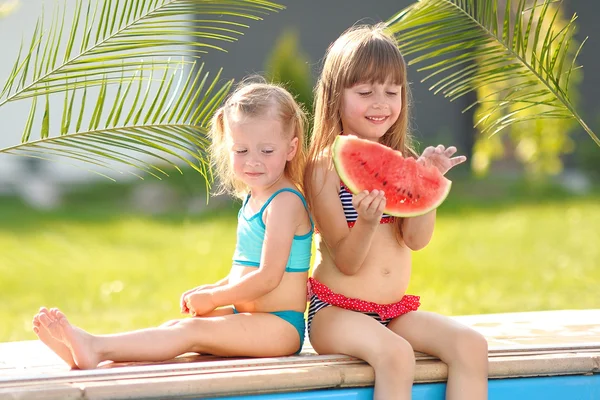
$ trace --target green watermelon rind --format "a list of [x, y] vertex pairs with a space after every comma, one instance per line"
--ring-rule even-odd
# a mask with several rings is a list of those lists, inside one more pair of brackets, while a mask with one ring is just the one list
[[414, 217], [423, 215], [428, 213], [436, 209], [444, 202], [448, 195], [452, 186], [452, 182], [446, 178], [445, 178], [448, 182], [445, 189], [442, 193], [441, 191], [440, 199], [428, 207], [411, 213], [409, 212], [395, 212], [394, 210], [390, 210], [386, 208], [384, 211], [386, 214], [391, 215], [398, 217]]
[[[336, 137], [332, 149], [332, 157], [334, 165], [339, 177], [353, 194], [357, 194], [361, 191], [351, 179], [347, 172], [345, 171], [337, 154], [341, 154], [341, 149], [345, 141], [349, 140], [349, 137], [340, 135]], [[442, 176], [442, 177], [446, 182], [445, 190], [441, 193], [438, 200], [428, 207], [420, 210], [416, 210], [413, 212], [409, 212], [390, 209], [386, 206], [384, 213], [397, 217], [417, 217], [428, 213], [433, 210], [438, 208], [446, 199], [451, 189], [452, 181]]]

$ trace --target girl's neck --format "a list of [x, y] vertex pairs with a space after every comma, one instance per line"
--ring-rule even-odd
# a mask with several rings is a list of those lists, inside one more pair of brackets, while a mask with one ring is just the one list
[[249, 192], [251, 199], [253, 202], [261, 204], [265, 202], [270, 196], [278, 190], [283, 188], [290, 187], [294, 186], [283, 173], [278, 179], [268, 186], [256, 187], [250, 187]]

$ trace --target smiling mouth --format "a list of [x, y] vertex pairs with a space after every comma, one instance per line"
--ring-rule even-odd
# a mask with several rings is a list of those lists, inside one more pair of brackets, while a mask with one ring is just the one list
[[371, 121], [376, 122], [381, 122], [385, 121], [388, 117], [387, 116], [375, 117], [371, 116], [367, 116], [366, 118]]

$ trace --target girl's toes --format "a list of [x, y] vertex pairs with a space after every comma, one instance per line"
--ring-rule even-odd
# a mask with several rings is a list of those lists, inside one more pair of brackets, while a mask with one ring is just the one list
[[68, 321], [66, 317], [60, 310], [56, 309], [55, 313], [54, 311], [54, 316], [56, 317], [56, 321], [60, 323], [61, 324], [63, 324]]
[[39, 314], [39, 320], [40, 324], [44, 326], [46, 328], [48, 328], [53, 322], [49, 317], [48, 315], [44, 314]]

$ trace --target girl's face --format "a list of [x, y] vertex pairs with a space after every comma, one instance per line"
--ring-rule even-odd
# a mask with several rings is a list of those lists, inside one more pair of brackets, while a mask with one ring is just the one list
[[401, 95], [402, 86], [387, 82], [386, 84], [374, 83], [361, 83], [357, 84], [352, 87], [344, 89], [342, 96], [341, 109], [341, 120], [344, 134], [354, 135], [364, 139], [378, 141], [390, 128], [395, 123], [399, 116], [403, 105]]
[[236, 112], [227, 118], [225, 125], [225, 132], [230, 153], [230, 162], [236, 178], [242, 181], [253, 191], [267, 189], [272, 186], [282, 178], [284, 174], [286, 163], [294, 158], [298, 147], [298, 139], [286, 132], [280, 120], [272, 117], [245, 117]]

